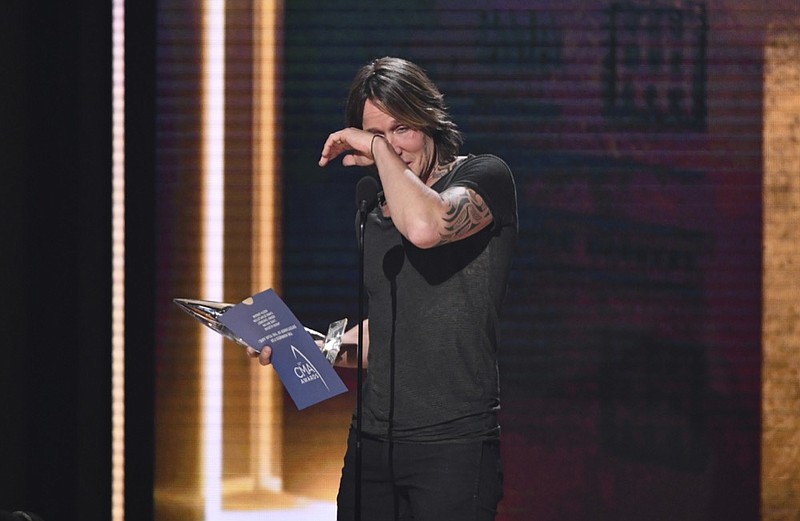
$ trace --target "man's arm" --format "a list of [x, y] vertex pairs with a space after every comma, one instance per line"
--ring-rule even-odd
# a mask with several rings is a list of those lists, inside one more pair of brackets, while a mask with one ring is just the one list
[[408, 169], [385, 139], [379, 138], [374, 140], [371, 151], [380, 176], [386, 200], [391, 212], [392, 220], [400, 233], [413, 244], [420, 248], [430, 248], [463, 239], [476, 233], [492, 223], [493, 219], [491, 212], [481, 197], [471, 189], [463, 187], [452, 187], [439, 194], [425, 184], [415, 173]]
[[347, 128], [330, 134], [323, 147], [319, 164], [324, 167], [336, 156], [345, 153], [342, 164], [346, 166], [368, 166], [374, 164], [378, 171], [394, 225], [403, 236], [418, 248], [430, 248], [469, 237], [492, 223], [493, 217], [488, 207], [479, 195], [471, 189], [463, 187], [452, 187], [440, 194], [432, 189], [409, 168], [383, 136], [355, 128]]

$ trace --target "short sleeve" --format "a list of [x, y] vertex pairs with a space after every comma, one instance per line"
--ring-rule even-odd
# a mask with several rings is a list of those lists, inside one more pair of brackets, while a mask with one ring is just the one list
[[517, 216], [516, 188], [511, 170], [503, 160], [493, 155], [486, 154], [484, 155], [471, 156], [455, 170], [453, 179], [446, 187], [461, 186], [472, 189], [483, 198], [492, 213], [495, 228], [502, 226], [517, 226]]

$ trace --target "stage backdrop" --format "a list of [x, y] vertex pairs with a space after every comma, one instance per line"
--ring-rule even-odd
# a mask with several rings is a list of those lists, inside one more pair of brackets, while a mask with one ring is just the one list
[[[158, 303], [156, 374], [156, 519], [201, 519], [216, 511], [229, 518], [288, 519], [293, 515], [331, 516], [353, 400], [354, 374], [340, 371], [352, 392], [298, 413], [268, 368], [259, 368], [235, 344], [210, 344], [201, 327], [172, 305], [172, 297], [201, 297], [235, 302], [268, 286], [275, 287], [299, 318], [317, 330], [338, 318], [358, 319], [354, 189], [363, 172], [334, 165], [322, 170], [316, 164], [326, 135], [342, 127], [344, 102], [352, 75], [365, 62], [384, 55], [402, 56], [422, 65], [439, 85], [466, 139], [463, 153], [493, 153], [505, 159], [516, 175], [520, 217], [520, 240], [506, 304], [500, 359], [506, 491], [498, 520], [758, 520], [760, 503], [762, 219], [764, 52], [770, 26], [800, 16], [795, 2], [717, 1], [498, 1], [318, 2], [295, 0], [282, 5], [241, 0], [223, 2], [222, 33], [208, 33], [220, 15], [177, 0], [160, 0], [158, 28]], [[207, 175], [221, 172], [218, 202], [209, 201]], [[220, 216], [219, 242], [210, 241], [208, 215]], [[208, 265], [208, 244], [217, 244], [222, 265]], [[208, 126], [215, 100], [221, 100], [219, 128]], [[218, 137], [220, 157], [209, 155], [209, 133]], [[219, 292], [208, 293], [208, 270], [217, 274]], [[213, 90], [209, 69], [220, 75], [222, 93]]]

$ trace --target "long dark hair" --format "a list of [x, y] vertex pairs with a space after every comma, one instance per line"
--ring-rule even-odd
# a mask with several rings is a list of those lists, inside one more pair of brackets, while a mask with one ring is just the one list
[[404, 59], [392, 57], [384, 57], [373, 61], [361, 68], [355, 76], [349, 92], [346, 110], [346, 121], [348, 126], [362, 128], [363, 113], [365, 102], [369, 100], [382, 110], [403, 124], [427, 134], [433, 139], [439, 164], [445, 164], [456, 158], [463, 140], [461, 134], [446, 109], [443, 96], [421, 67]]

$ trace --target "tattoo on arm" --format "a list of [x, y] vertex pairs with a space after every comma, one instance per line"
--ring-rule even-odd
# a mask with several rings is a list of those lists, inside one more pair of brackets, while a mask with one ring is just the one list
[[492, 221], [492, 213], [481, 197], [472, 190], [467, 189], [443, 193], [442, 196], [449, 207], [445, 216], [443, 231], [440, 235], [439, 245], [459, 240], [479, 231]]

